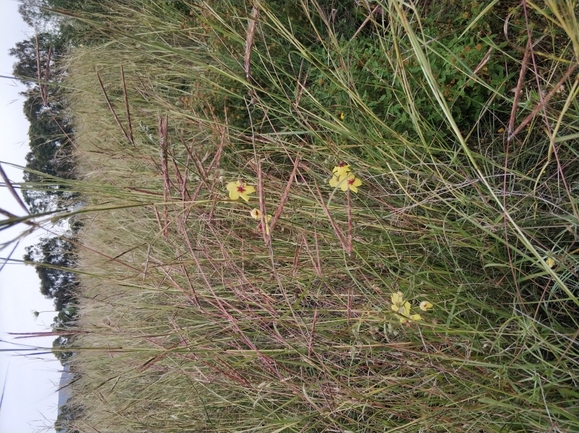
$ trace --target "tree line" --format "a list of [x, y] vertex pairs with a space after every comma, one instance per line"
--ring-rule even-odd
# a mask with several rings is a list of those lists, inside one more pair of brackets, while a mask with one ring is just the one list
[[[64, 61], [70, 49], [82, 41], [83, 35], [82, 26], [62, 12], [79, 10], [90, 3], [93, 8], [98, 6], [98, 2], [79, 2], [75, 0], [20, 0], [19, 11], [23, 19], [34, 31], [34, 35], [18, 43], [8, 52], [14, 57], [13, 76], [25, 85], [23, 111], [30, 125], [28, 132], [30, 150], [26, 156], [22, 194], [31, 214], [69, 210], [80, 204], [82, 197], [70, 189], [70, 181], [76, 179], [74, 149], [74, 127], [68, 104], [68, 91], [64, 85], [67, 73]], [[74, 354], [74, 329], [77, 316], [77, 296], [80, 283], [75, 268], [76, 244], [75, 240], [81, 225], [78, 221], [67, 221], [56, 230], [59, 234], [50, 234], [42, 237], [38, 243], [27, 248], [24, 260], [35, 267], [40, 281], [40, 291], [46, 298], [53, 299], [57, 315], [53, 318], [52, 328], [57, 337], [53, 343], [53, 353], [64, 367]], [[58, 431], [72, 419], [78, 416], [83, 408], [65, 405], [60, 408], [55, 427]]]
[[[71, 45], [70, 32], [62, 31], [64, 20], [57, 20], [49, 10], [60, 6], [61, 0], [22, 0], [18, 9], [25, 22], [35, 29], [35, 35], [18, 43], [8, 53], [17, 59], [13, 66], [13, 75], [27, 88], [20, 94], [26, 98], [22, 108], [30, 125], [28, 132], [30, 150], [26, 156], [26, 166], [23, 176], [22, 194], [31, 214], [35, 214], [68, 209], [79, 198], [66, 185], [63, 180], [75, 179], [74, 146], [74, 130], [67, 105], [67, 95], [62, 84], [67, 74], [62, 62]], [[75, 319], [75, 290], [79, 285], [74, 269], [74, 245], [70, 242], [79, 228], [78, 224], [67, 228], [59, 236], [49, 235], [42, 238], [38, 244], [28, 247], [23, 260], [35, 265], [40, 281], [40, 291], [45, 297], [53, 299], [58, 316], [54, 320], [53, 327], [55, 331], [64, 331]]]

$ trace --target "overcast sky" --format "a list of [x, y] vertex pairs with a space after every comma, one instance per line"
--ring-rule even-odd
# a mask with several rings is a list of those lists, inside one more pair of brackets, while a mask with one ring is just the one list
[[[15, 433], [54, 432], [52, 427], [57, 415], [57, 388], [62, 366], [51, 354], [42, 356], [22, 356], [22, 353], [0, 352], [0, 390], [4, 386], [4, 397], [0, 411], [0, 433]], [[0, 273], [0, 340], [37, 347], [51, 347], [54, 337], [17, 340], [7, 332], [37, 332], [48, 331], [55, 315], [52, 300], [45, 299], [39, 292], [39, 282], [33, 267], [8, 263]], [[22, 182], [22, 171], [7, 164], [25, 165], [25, 156], [28, 151], [27, 122], [22, 111], [23, 99], [18, 93], [24, 89], [14, 80], [0, 78], [0, 160], [10, 179], [16, 182]], [[0, 75], [11, 76], [14, 59], [8, 55], [8, 50], [18, 42], [34, 34], [21, 20], [17, 10], [19, 3], [15, 0], [0, 0]], [[0, 187], [0, 208], [22, 216], [23, 211], [4, 187]], [[23, 228], [0, 231], [0, 244], [19, 235]], [[25, 246], [37, 242], [29, 237], [21, 242], [12, 257], [18, 259], [22, 258]], [[13, 349], [19, 347], [13, 344], [0, 343], [0, 349]], [[0, 251], [0, 257], [7, 257], [12, 247]], [[34, 310], [41, 312], [38, 318], [33, 315]]]

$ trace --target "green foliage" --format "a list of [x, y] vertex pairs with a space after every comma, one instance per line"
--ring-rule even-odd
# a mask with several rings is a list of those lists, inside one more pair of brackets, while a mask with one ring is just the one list
[[59, 408], [59, 413], [58, 418], [55, 424], [55, 428], [57, 431], [62, 430], [68, 433], [82, 433], [74, 427], [74, 422], [82, 415], [83, 411], [82, 407], [77, 406], [72, 404], [65, 404]]
[[36, 264], [36, 270], [40, 280], [40, 291], [45, 297], [54, 299], [55, 303], [55, 310], [61, 311], [75, 303], [75, 294], [78, 283], [74, 269], [73, 245], [64, 237], [53, 236], [42, 238], [39, 243], [32, 246], [27, 247], [27, 252], [24, 258], [27, 262]]
[[18, 61], [14, 65], [14, 75], [29, 88], [21, 94], [27, 98], [24, 104], [24, 112], [31, 125], [28, 132], [30, 151], [26, 157], [26, 169], [24, 177], [27, 184], [23, 190], [24, 198], [33, 213], [38, 214], [56, 208], [61, 208], [66, 200], [70, 206], [73, 195], [59, 182], [54, 182], [54, 178], [69, 179], [74, 178], [71, 137], [73, 133], [66, 107], [67, 103], [65, 93], [61, 87], [61, 83], [66, 74], [62, 66], [62, 60], [67, 48], [67, 40], [62, 33], [54, 31], [39, 33], [34, 37], [16, 44], [16, 47], [10, 50], [10, 54], [16, 57]]

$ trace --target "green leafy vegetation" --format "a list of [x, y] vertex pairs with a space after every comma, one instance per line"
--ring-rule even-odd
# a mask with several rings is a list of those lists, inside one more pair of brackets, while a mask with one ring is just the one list
[[262, 431], [267, 432], [570, 432], [579, 430], [579, 284], [577, 132], [579, 43], [576, 2], [438, 2], [262, 1], [143, 1], [98, 2], [101, 9], [63, 12], [91, 34], [67, 56], [66, 98], [73, 120], [77, 179], [68, 185], [83, 201], [83, 208], [72, 213], [82, 222], [76, 253], [78, 316], [69, 362], [76, 376], [66, 424], [71, 431], [136, 432]]

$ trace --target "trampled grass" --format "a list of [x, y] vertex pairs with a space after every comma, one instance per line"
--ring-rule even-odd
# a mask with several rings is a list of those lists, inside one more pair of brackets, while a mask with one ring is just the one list
[[[579, 39], [576, 2], [449, 4], [322, 2], [168, 2], [149, 0], [111, 2], [105, 15], [72, 14], [91, 27], [97, 43], [75, 49], [69, 64], [72, 112], [76, 121], [76, 147], [85, 207], [78, 260], [83, 286], [73, 368], [78, 374], [70, 404], [83, 410], [69, 426], [83, 432], [190, 432], [213, 431], [312, 432], [578, 432], [579, 392], [577, 206], [578, 81]], [[356, 193], [329, 186], [333, 168], [345, 162], [362, 183]], [[257, 189], [248, 202], [229, 199], [227, 183], [239, 181]], [[418, 309], [422, 300], [434, 304], [428, 312]], [[253, 219], [250, 210], [259, 209], [264, 218]]]

